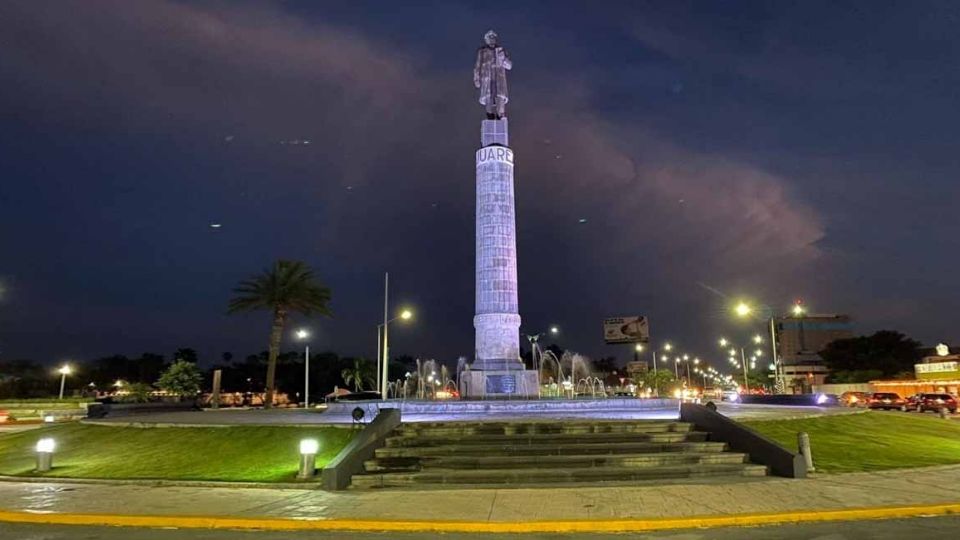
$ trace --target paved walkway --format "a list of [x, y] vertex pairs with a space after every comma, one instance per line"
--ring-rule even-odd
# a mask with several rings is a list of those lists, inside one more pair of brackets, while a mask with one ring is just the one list
[[892, 506], [960, 503], [960, 465], [920, 469], [839, 475], [821, 475], [803, 480], [770, 478], [751, 481], [617, 487], [590, 487], [527, 489], [419, 490], [352, 491], [332, 493], [317, 490], [160, 487], [49, 483], [0, 482], [0, 511], [81, 514], [106, 514], [168, 516], [207, 516], [253, 518], [282, 518], [305, 519], [502, 522], [685, 518]]

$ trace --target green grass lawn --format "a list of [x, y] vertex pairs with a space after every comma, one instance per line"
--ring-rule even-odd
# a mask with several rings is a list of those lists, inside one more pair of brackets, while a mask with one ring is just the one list
[[271, 427], [149, 428], [115, 427], [70, 423], [21, 432], [0, 435], [0, 475], [36, 476], [34, 447], [38, 438], [53, 437], [57, 444], [53, 470], [42, 476], [49, 477], [96, 478], [107, 479], [157, 479], [276, 482], [293, 481], [299, 461], [299, 441], [304, 438], [316, 438], [321, 442], [316, 461], [320, 469], [350, 441], [354, 431], [348, 428], [322, 427], [311, 428], [293, 427]]
[[921, 414], [878, 411], [869, 411], [861, 414], [843, 415], [801, 419], [743, 422], [753, 429], [775, 440], [786, 447], [795, 451], [797, 447], [797, 433], [803, 431], [809, 433], [814, 463], [818, 471], [836, 473], [927, 466], [960, 463], [960, 421], [940, 419], [937, 415], [930, 413]]

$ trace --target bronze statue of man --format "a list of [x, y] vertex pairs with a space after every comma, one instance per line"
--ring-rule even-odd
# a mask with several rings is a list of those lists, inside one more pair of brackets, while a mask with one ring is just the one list
[[497, 34], [492, 29], [484, 35], [484, 44], [478, 49], [474, 72], [474, 86], [480, 90], [479, 101], [485, 108], [488, 119], [500, 119], [506, 117], [505, 106], [509, 100], [506, 77], [506, 70], [512, 69], [512, 63], [505, 49], [499, 45]]

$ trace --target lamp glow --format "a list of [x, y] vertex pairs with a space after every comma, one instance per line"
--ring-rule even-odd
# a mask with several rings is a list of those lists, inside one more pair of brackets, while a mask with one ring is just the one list
[[66, 364], [65, 365], [58, 369], [58, 373], [62, 375], [67, 375], [71, 374], [72, 370], [71, 366]]
[[739, 302], [734, 309], [735, 314], [740, 317], [745, 317], [751, 314], [752, 308], [747, 304], [743, 302]]
[[549, 330], [551, 334], [558, 334], [559, 332], [559, 328], [556, 326], [551, 326]]
[[53, 453], [55, 449], [56, 445], [54, 438], [42, 438], [37, 441], [36, 446], [36, 452], [41, 453]]
[[304, 339], [308, 338], [310, 334], [308, 330], [304, 329], [298, 329], [295, 334], [297, 339]]
[[319, 448], [319, 444], [318, 440], [314, 439], [302, 439], [299, 444], [299, 450], [301, 455], [314, 455], [318, 452]]
[[405, 320], [409, 320], [413, 315], [412, 311], [406, 309], [402, 311], [400, 315], [401, 319]]

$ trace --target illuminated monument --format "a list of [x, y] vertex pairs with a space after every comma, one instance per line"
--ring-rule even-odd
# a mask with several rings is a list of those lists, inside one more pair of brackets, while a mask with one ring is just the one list
[[521, 320], [518, 311], [516, 224], [514, 188], [514, 152], [509, 146], [508, 125], [506, 106], [509, 100], [505, 71], [512, 69], [512, 62], [493, 31], [488, 31], [484, 37], [484, 44], [478, 50], [474, 73], [474, 86], [479, 89], [479, 102], [485, 107], [486, 117], [481, 126], [481, 147], [476, 153], [476, 301], [474, 322], [475, 332], [475, 358], [469, 370], [461, 376], [463, 394], [468, 397], [538, 396], [538, 379], [536, 371], [526, 370], [519, 356], [519, 329]]

